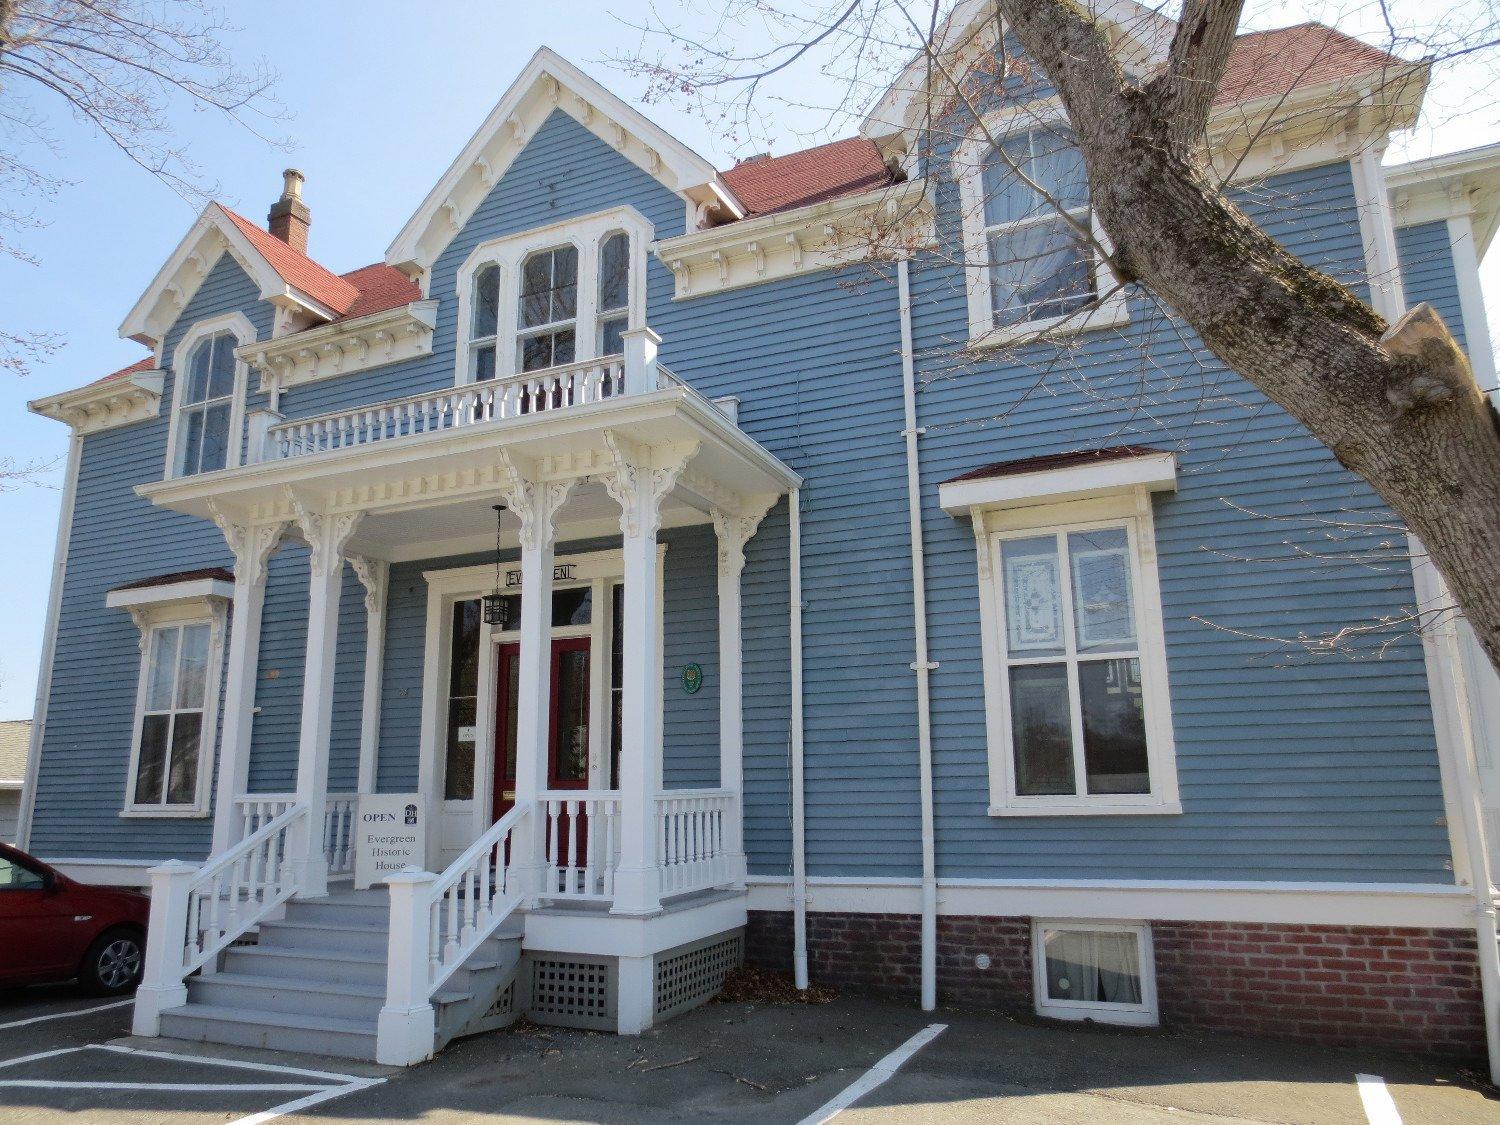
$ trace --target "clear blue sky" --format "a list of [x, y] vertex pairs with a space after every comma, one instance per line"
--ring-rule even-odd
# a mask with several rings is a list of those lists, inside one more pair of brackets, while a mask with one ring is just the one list
[[[415, 7], [405, 0], [363, 0], [359, 3], [262, 0], [230, 8], [241, 29], [228, 40], [239, 60], [269, 59], [281, 75], [277, 93], [293, 117], [278, 127], [296, 146], [283, 153], [205, 113], [182, 115], [183, 136], [225, 203], [259, 222], [280, 189], [280, 169], [293, 164], [307, 173], [305, 196], [313, 211], [311, 253], [335, 272], [374, 262], [538, 45], [551, 46], [629, 100], [637, 100], [642, 86], [601, 61], [635, 41], [613, 12], [644, 20], [644, 0], [527, 5], [432, 0]], [[56, 460], [37, 485], [0, 493], [0, 591], [0, 719], [30, 716], [39, 656], [67, 435], [65, 426], [27, 413], [25, 401], [83, 384], [142, 356], [141, 347], [117, 337], [118, 324], [194, 219], [194, 211], [155, 180], [42, 102], [52, 115], [59, 153], [55, 173], [70, 182], [58, 199], [37, 209], [50, 225], [25, 237], [25, 246], [41, 260], [36, 268], [0, 258], [0, 304], [8, 328], [59, 331], [67, 346], [24, 379], [0, 375], [0, 458]], [[1395, 158], [1427, 156], [1500, 139], [1493, 112], [1480, 121], [1448, 118], [1406, 142]], [[645, 112], [722, 167], [732, 162], [730, 147], [704, 124], [669, 106], [654, 105]], [[775, 152], [833, 138], [817, 134], [819, 114], [787, 114], [773, 134]], [[1452, 106], [1489, 81], [1473, 71], [1456, 73], [1439, 88], [1436, 100]], [[1280, 4], [1257, 13], [1256, 26], [1279, 26], [1323, 13], [1312, 7]], [[1500, 250], [1485, 268], [1492, 324], [1500, 325]], [[806, 74], [797, 82], [797, 95], [813, 101]]]

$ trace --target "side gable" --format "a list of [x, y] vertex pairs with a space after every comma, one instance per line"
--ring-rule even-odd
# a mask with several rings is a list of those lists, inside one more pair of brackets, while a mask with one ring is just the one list
[[738, 218], [746, 212], [711, 164], [554, 52], [541, 47], [386, 251], [386, 262], [412, 276], [427, 272], [552, 112], [560, 109], [682, 198], [688, 209], [688, 230], [708, 225], [709, 217]]
[[121, 324], [120, 334], [154, 348], [223, 255], [228, 254], [254, 281], [261, 299], [318, 323], [329, 321], [348, 311], [360, 294], [357, 288], [218, 203], [209, 203]]

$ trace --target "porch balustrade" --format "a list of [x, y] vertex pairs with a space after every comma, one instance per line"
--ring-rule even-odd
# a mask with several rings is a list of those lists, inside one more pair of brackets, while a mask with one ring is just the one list
[[661, 896], [665, 897], [727, 885], [735, 880], [728, 840], [728, 824], [737, 795], [726, 789], [699, 789], [662, 792], [656, 799], [657, 852]]
[[604, 401], [640, 391], [683, 385], [673, 374], [654, 362], [640, 387], [628, 380], [624, 358], [591, 360], [369, 405], [265, 426], [259, 447], [252, 450], [252, 460], [269, 461], [282, 460], [340, 449], [354, 449], [388, 441], [469, 427], [474, 425]]
[[619, 861], [620, 841], [620, 799], [618, 793], [607, 791], [551, 791], [541, 793], [539, 803], [546, 821], [546, 861], [543, 877], [543, 897], [606, 901], [613, 897], [615, 871]]
[[[352, 878], [354, 865], [353, 836], [354, 820], [358, 799], [358, 794], [329, 794], [326, 801], [321, 840], [330, 878]], [[240, 827], [236, 838], [243, 840], [264, 825], [296, 804], [296, 794], [246, 794], [235, 799]]]

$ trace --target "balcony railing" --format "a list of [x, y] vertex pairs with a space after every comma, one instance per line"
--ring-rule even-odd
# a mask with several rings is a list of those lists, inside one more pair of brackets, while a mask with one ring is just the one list
[[639, 382], [627, 378], [627, 359], [616, 357], [586, 361], [458, 387], [445, 389], [285, 422], [270, 412], [258, 411], [250, 436], [252, 461], [279, 461], [335, 450], [367, 447], [379, 443], [595, 403], [647, 390], [684, 385], [676, 377], [655, 362], [645, 365]]

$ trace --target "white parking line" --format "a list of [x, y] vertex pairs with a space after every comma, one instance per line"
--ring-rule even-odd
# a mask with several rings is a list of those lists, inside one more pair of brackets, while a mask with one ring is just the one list
[[1358, 1090], [1367, 1120], [1372, 1125], [1402, 1125], [1402, 1120], [1394, 1101], [1382, 1077], [1359, 1073], [1356, 1077]]
[[43, 1015], [0, 1024], [0, 1031], [29, 1025], [41, 1022], [84, 1015], [117, 1008], [132, 1004], [134, 999], [125, 999], [80, 1009]]
[[241, 1118], [229, 1123], [229, 1125], [261, 1125], [289, 1113], [293, 1113], [327, 1101], [363, 1090], [383, 1083], [385, 1078], [371, 1078], [358, 1080], [345, 1086], [329, 1089], [278, 1105], [268, 1110]]
[[859, 1078], [839, 1094], [802, 1121], [798, 1125], [823, 1125], [856, 1101], [889, 1080], [914, 1054], [948, 1028], [946, 1024], [932, 1024], [910, 1038], [876, 1063]]

